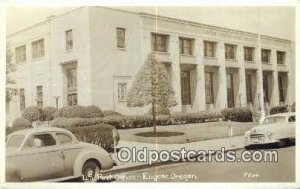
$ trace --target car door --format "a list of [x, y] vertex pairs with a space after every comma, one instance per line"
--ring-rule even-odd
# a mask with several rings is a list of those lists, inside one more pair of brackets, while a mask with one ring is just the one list
[[295, 115], [292, 115], [288, 117], [287, 124], [287, 136], [290, 138], [295, 138], [295, 122], [296, 120]]
[[58, 143], [59, 147], [63, 153], [64, 157], [64, 166], [65, 164], [64, 176], [72, 176], [74, 172], [74, 163], [78, 155], [82, 149], [82, 147], [79, 142], [73, 139], [73, 137], [66, 133], [62, 132], [58, 132], [54, 134]]
[[29, 136], [23, 147], [21, 152], [22, 160], [22, 164], [20, 170], [20, 176], [23, 181], [32, 181], [45, 180], [57, 178], [62, 176], [64, 169], [64, 159], [63, 155], [61, 151], [58, 147], [55, 139], [51, 133], [40, 133]]

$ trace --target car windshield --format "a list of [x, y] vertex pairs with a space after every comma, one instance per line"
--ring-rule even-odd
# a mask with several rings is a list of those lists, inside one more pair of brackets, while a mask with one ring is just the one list
[[264, 124], [279, 123], [286, 123], [286, 117], [284, 116], [273, 116], [275, 117], [271, 117], [265, 118], [264, 123]]
[[23, 135], [11, 135], [8, 139], [6, 143], [6, 147], [15, 148], [16, 148], [20, 147], [25, 138], [25, 136]]

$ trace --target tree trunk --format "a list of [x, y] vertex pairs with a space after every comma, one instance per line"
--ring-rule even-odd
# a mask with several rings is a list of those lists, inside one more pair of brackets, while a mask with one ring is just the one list
[[152, 109], [153, 123], [153, 132], [156, 136], [157, 131], [156, 126], [156, 112], [155, 105], [156, 104], [152, 103]]

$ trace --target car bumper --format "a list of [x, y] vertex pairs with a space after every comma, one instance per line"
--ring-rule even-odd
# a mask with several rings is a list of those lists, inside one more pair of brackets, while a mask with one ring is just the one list
[[279, 142], [279, 140], [275, 139], [246, 139], [245, 142], [245, 146], [258, 145], [272, 144], [275, 143]]

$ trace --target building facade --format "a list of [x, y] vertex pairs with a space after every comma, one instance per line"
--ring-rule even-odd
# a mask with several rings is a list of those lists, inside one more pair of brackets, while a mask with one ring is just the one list
[[113, 110], [126, 114], [142, 114], [148, 111], [148, 107], [142, 108], [127, 108], [126, 103], [126, 95], [131, 86], [132, 81], [150, 53], [155, 53], [158, 60], [166, 66], [176, 96], [177, 106], [172, 108], [172, 112], [193, 112], [205, 110], [218, 110], [228, 107], [242, 107], [249, 106], [256, 109], [286, 104], [292, 104], [295, 100], [295, 65], [294, 42], [283, 39], [208, 25], [177, 19], [143, 13], [136, 13], [100, 7], [82, 7], [64, 14], [50, 17], [42, 22], [7, 36], [7, 45], [12, 55], [12, 60], [17, 69], [8, 75], [16, 82], [15, 87], [18, 92], [8, 103], [6, 108], [8, 124], [15, 118], [20, 116], [25, 107], [36, 105], [40, 107], [52, 106], [59, 107], [76, 104], [83, 105], [96, 105], [106, 110]]

